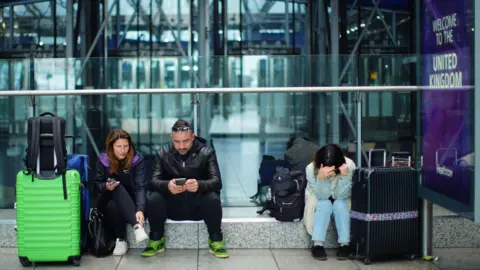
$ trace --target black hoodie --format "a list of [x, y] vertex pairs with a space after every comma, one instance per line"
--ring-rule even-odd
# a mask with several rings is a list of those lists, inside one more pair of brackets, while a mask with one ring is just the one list
[[165, 194], [169, 193], [168, 188], [168, 182], [175, 178], [197, 179], [199, 186], [198, 193], [202, 193], [214, 191], [219, 193], [222, 187], [221, 175], [219, 169], [215, 151], [213, 148], [207, 145], [205, 139], [199, 137], [195, 137], [194, 143], [189, 151], [184, 155], [180, 155], [174, 148], [172, 144], [163, 146], [157, 151], [152, 171], [152, 179], [150, 182], [150, 189]]

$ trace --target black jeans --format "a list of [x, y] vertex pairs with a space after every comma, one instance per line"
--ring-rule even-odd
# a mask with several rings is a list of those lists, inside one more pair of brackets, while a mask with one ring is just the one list
[[113, 229], [117, 238], [125, 240], [126, 238], [126, 224], [131, 224], [129, 225], [134, 226], [138, 223], [136, 219], [136, 207], [133, 199], [122, 185], [118, 185], [112, 192], [107, 190], [103, 193], [100, 196], [97, 203], [99, 210], [105, 215], [107, 220], [109, 224]]
[[155, 241], [161, 239], [164, 234], [164, 225], [167, 218], [174, 220], [193, 220], [195, 221], [204, 220], [207, 226], [210, 238], [214, 241], [222, 241], [223, 238], [221, 230], [222, 212], [221, 202], [219, 194], [215, 192], [211, 192], [198, 194], [192, 193], [183, 193], [175, 195], [169, 194], [165, 195], [158, 192], [152, 192], [148, 198], [146, 211], [150, 224], [150, 239]]

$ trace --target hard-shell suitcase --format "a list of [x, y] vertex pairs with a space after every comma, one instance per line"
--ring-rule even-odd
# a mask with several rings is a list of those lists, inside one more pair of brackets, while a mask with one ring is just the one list
[[370, 264], [373, 258], [383, 255], [406, 255], [413, 259], [417, 253], [419, 241], [419, 205], [417, 192], [418, 184], [416, 170], [410, 167], [371, 167], [367, 168], [357, 168], [352, 177], [351, 216], [351, 246], [355, 252], [352, 256], [359, 255], [364, 257], [364, 264]]
[[65, 175], [66, 183], [67, 199], [64, 198], [62, 178], [62, 175], [46, 178], [34, 177], [32, 182], [32, 176], [26, 172], [22, 171], [17, 174], [17, 187], [16, 191], [17, 201], [17, 238], [18, 254], [20, 261], [24, 266], [28, 266], [33, 262], [54, 262], [68, 261], [76, 265], [80, 265], [80, 219], [81, 215], [80, 210], [80, 174], [75, 170], [68, 170]]
[[34, 262], [57, 262], [68, 261], [76, 265], [80, 264], [81, 195], [80, 191], [81, 183], [79, 171], [66, 169], [64, 119], [52, 115], [51, 119], [46, 121], [43, 113], [40, 117], [29, 119], [29, 145], [27, 151], [26, 164], [27, 168], [17, 173], [16, 186], [17, 238], [18, 255], [22, 265], [27, 266]]

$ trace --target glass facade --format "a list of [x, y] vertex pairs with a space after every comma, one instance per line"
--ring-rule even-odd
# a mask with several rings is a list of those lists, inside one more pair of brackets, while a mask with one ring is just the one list
[[[178, 65], [189, 61], [182, 57], [160, 57], [155, 59], [145, 58], [108, 58], [108, 65], [117, 67], [119, 72], [111, 75], [112, 88], [159, 88], [158, 94], [142, 95], [77, 96], [71, 97], [60, 96], [24, 97], [1, 97], [2, 130], [1, 135], [3, 150], [1, 176], [3, 188], [2, 207], [12, 207], [14, 200], [14, 181], [16, 172], [22, 168], [26, 145], [26, 118], [49, 111], [67, 119], [69, 131], [75, 133], [75, 140], [67, 142], [70, 152], [95, 154], [104, 149], [104, 139], [108, 131], [114, 128], [123, 128], [133, 136], [136, 146], [150, 162], [153, 158], [156, 150], [159, 146], [169, 142], [169, 130], [174, 121], [179, 118], [193, 120], [192, 94], [162, 94], [162, 88], [176, 87], [180, 88], [191, 82], [190, 74], [178, 74]], [[304, 136], [323, 144], [339, 139], [338, 143], [355, 159], [355, 138], [357, 119], [355, 103], [356, 93], [340, 93], [340, 104], [332, 103], [333, 93], [235, 93], [199, 94], [200, 103], [198, 109], [206, 124], [199, 127], [199, 135], [207, 138], [216, 149], [225, 186], [223, 194], [224, 205], [243, 206], [252, 205], [249, 197], [255, 193], [259, 167], [262, 155], [267, 154], [282, 158], [291, 135]], [[367, 93], [362, 109], [362, 135], [366, 151], [373, 147], [386, 148], [390, 151], [413, 151], [414, 141], [410, 93], [391, 92]], [[295, 76], [290, 71], [295, 70], [300, 74], [308, 73], [308, 65], [320, 61], [326, 66], [331, 62], [328, 58], [295, 56], [244, 56], [240, 58], [228, 57], [231, 87], [308, 86], [303, 76]], [[73, 79], [78, 72], [79, 60], [51, 59], [4, 60], [0, 62], [2, 73], [2, 90], [15, 89], [28, 89], [31, 83], [38, 89], [76, 89]], [[384, 61], [400, 63], [411, 56], [383, 56]], [[383, 64], [377, 56], [362, 56], [361, 61], [365, 63], [371, 62]], [[339, 115], [339, 135], [332, 128], [332, 115]], [[409, 77], [412, 71], [399, 65], [398, 70], [405, 74], [394, 74], [399, 77]], [[208, 67], [226, 58], [207, 59]], [[390, 78], [394, 73], [384, 69], [384, 77]], [[105, 59], [90, 59], [91, 64], [100, 63]], [[249, 64], [236, 65], [242, 61]], [[349, 72], [346, 77], [353, 77]]]
[[[256, 192], [261, 155], [268, 154], [282, 159], [289, 138], [293, 135], [307, 137], [321, 145], [332, 142], [339, 144], [355, 159], [358, 118], [356, 104], [359, 92], [337, 93], [264, 93], [162, 94], [162, 89], [171, 88], [223, 87], [346, 86], [398, 86], [421, 85], [422, 59], [418, 28], [424, 15], [416, 14], [413, 2], [393, 8], [380, 5], [380, 9], [364, 5], [364, 1], [339, 1], [338, 10], [328, 1], [210, 0], [203, 6], [204, 1], [108, 0], [95, 4], [91, 1], [51, 0], [0, 6], [0, 90], [47, 89], [158, 89], [158, 94], [136, 95], [13, 97], [0, 96], [0, 208], [12, 208], [14, 201], [14, 179], [16, 171], [22, 168], [26, 144], [26, 118], [49, 110], [67, 119], [69, 133], [75, 135], [75, 140], [68, 142], [69, 151], [87, 153], [93, 156], [104, 149], [104, 138], [110, 129], [120, 127], [131, 133], [137, 147], [150, 163], [158, 147], [169, 142], [169, 128], [177, 118], [193, 121], [198, 126], [198, 135], [206, 138], [217, 150], [224, 182], [223, 200], [225, 206], [251, 206], [250, 196]], [[407, 152], [417, 164], [422, 163], [419, 155], [421, 131], [421, 99], [415, 92], [362, 92], [361, 133], [364, 153], [373, 148], [383, 148], [390, 152]], [[200, 101], [197, 107], [198, 118], [194, 119], [194, 100]], [[69, 20], [67, 13], [69, 3], [72, 7], [73, 20]], [[332, 40], [338, 30], [338, 49]], [[338, 14], [338, 26], [333, 25], [335, 14]], [[107, 22], [105, 30], [101, 27], [105, 18]]]

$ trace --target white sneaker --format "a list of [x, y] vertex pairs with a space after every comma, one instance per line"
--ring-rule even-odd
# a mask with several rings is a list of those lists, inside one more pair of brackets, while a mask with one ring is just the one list
[[113, 252], [113, 255], [116, 256], [121, 256], [125, 255], [128, 249], [128, 245], [126, 241], [118, 239], [117, 238], [115, 248]]
[[139, 226], [138, 228], [134, 229], [135, 240], [137, 244], [141, 242], [149, 239], [149, 238], [143, 226]]

